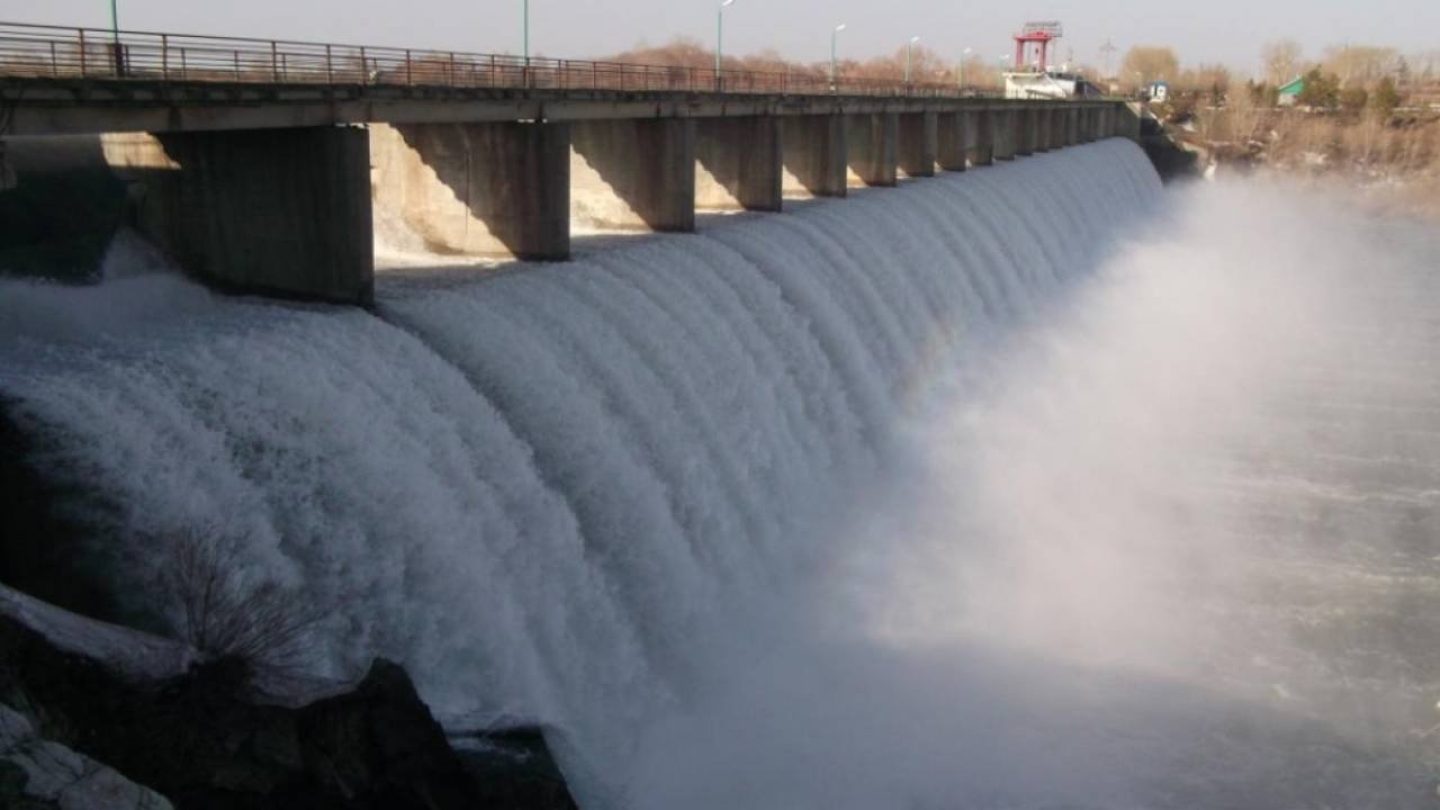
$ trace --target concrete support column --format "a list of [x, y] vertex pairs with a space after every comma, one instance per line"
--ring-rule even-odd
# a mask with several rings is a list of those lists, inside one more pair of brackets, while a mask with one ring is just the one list
[[1015, 144], [1014, 154], [1018, 156], [1027, 156], [1034, 153], [1037, 134], [1037, 111], [1032, 107], [1025, 104], [1012, 108], [1012, 114], [1014, 118]]
[[782, 156], [784, 172], [784, 191], [788, 193], [801, 192], [817, 197], [842, 197], [846, 195], [847, 183], [847, 137], [845, 117], [837, 114], [788, 116], [782, 125]]
[[937, 142], [936, 161], [942, 170], [952, 172], [964, 172], [967, 166], [967, 144], [971, 134], [970, 128], [974, 126], [974, 120], [971, 116], [971, 111], [941, 112], [937, 117]]
[[847, 115], [846, 133], [848, 166], [851, 173], [863, 184], [869, 186], [894, 186], [897, 178], [898, 115], [894, 113]]
[[976, 166], [991, 165], [995, 160], [994, 145], [994, 131], [991, 119], [992, 111], [982, 108], [964, 111], [965, 121], [966, 151], [969, 162]]
[[577, 121], [571, 124], [571, 211], [574, 218], [604, 227], [647, 229], [657, 231], [693, 231], [695, 226], [695, 119], [666, 118], [662, 119], [625, 119]]
[[399, 218], [435, 252], [542, 260], [564, 260], [570, 253], [570, 131], [568, 123], [372, 124], [370, 148], [373, 197], [377, 209]]
[[1078, 107], [1071, 107], [1066, 111], [1067, 123], [1067, 145], [1076, 145], [1082, 142], [1080, 120], [1081, 109]]
[[1050, 135], [1049, 142], [1052, 149], [1061, 149], [1068, 145], [1067, 127], [1068, 117], [1068, 110], [1061, 106], [1056, 106], [1050, 109]]
[[748, 117], [696, 119], [695, 205], [700, 208], [742, 209], [760, 211], [780, 211], [782, 203], [783, 169], [782, 124], [779, 116], [749, 116]]
[[168, 250], [187, 271], [218, 288], [229, 291], [362, 305], [373, 302], [373, 238], [370, 181], [369, 133], [361, 127], [320, 127], [175, 133], [157, 136], [168, 163], [153, 189], [167, 199], [163, 205], [149, 207], [150, 216], [140, 227]]
[[898, 117], [899, 140], [896, 144], [896, 158], [907, 177], [935, 177], [936, 151], [939, 151], [939, 120], [934, 112], [908, 112]]
[[1138, 104], [1122, 103], [1117, 108], [1119, 119], [1119, 130], [1117, 134], [1139, 143], [1141, 138], [1141, 109]]
[[1013, 108], [992, 108], [987, 112], [990, 120], [991, 139], [993, 150], [993, 156], [996, 160], [1011, 161], [1016, 155], [1017, 143], [1016, 139], [1017, 127], [1017, 117]]
[[935, 174], [938, 145], [938, 118], [935, 112], [906, 113], [898, 116], [897, 160], [900, 169], [909, 177], [929, 177]]
[[1050, 140], [1051, 134], [1051, 112], [1048, 106], [1039, 106], [1032, 109], [1035, 124], [1034, 137], [1032, 147], [1033, 151], [1042, 153], [1050, 150], [1051, 146]]

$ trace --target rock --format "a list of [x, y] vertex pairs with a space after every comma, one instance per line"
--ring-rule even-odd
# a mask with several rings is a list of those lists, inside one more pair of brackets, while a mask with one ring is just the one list
[[[67, 795], [82, 796], [81, 788], [109, 789], [111, 777], [89, 776], [89, 756], [168, 797], [176, 807], [212, 810], [364, 808], [374, 810], [574, 807], [541, 736], [526, 741], [527, 757], [495, 760], [486, 769], [468, 770], [398, 664], [378, 659], [363, 680], [297, 706], [265, 701], [246, 662], [225, 660], [197, 663], [168, 641], [88, 620], [0, 588], [0, 702], [17, 708], [40, 734], [69, 748], [40, 750], [58, 777], [50, 782], [19, 781], [22, 774], [11, 765], [0, 771], [0, 785], [68, 784]], [[82, 752], [87, 758], [68, 760], [58, 750]], [[185, 664], [178, 674], [162, 675]]]
[[61, 810], [170, 810], [171, 804], [160, 795], [127, 779], [112, 769], [56, 743], [38, 738], [28, 719], [7, 706], [0, 705], [0, 807], [28, 810], [46, 808]]
[[479, 785], [486, 807], [529, 808], [536, 810], [574, 810], [576, 805], [547, 744], [542, 730], [533, 726], [497, 731], [479, 731], [456, 736], [452, 741], [466, 768]]

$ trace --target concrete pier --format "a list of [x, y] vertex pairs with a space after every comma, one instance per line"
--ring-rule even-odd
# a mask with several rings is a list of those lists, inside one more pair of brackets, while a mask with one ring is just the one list
[[708, 209], [738, 209], [775, 212], [781, 210], [783, 193], [783, 144], [781, 119], [776, 116], [747, 116], [743, 117], [700, 119], [696, 121], [696, 174], [695, 185], [696, 207]]
[[937, 140], [936, 161], [941, 170], [954, 172], [966, 171], [967, 166], [967, 143], [974, 120], [969, 113], [962, 111], [941, 113], [937, 117]]
[[817, 197], [842, 197], [846, 195], [847, 183], [847, 135], [845, 117], [837, 114], [792, 116], [782, 124], [782, 150], [785, 193], [801, 193]]
[[1017, 107], [1012, 110], [1014, 123], [1015, 141], [1014, 155], [1019, 156], [1028, 156], [1034, 153], [1038, 136], [1038, 110], [1032, 107]]
[[898, 133], [897, 158], [899, 169], [909, 177], [927, 177], [935, 175], [938, 147], [938, 117], [936, 112], [928, 112], [898, 115]]
[[965, 145], [968, 162], [973, 166], [982, 166], [994, 164], [994, 154], [993, 126], [990, 120], [993, 112], [986, 109], [975, 109], [963, 113], [966, 121], [965, 130]]
[[153, 192], [168, 196], [166, 204], [148, 209], [156, 216], [140, 225], [190, 273], [223, 290], [368, 306], [373, 300], [373, 248], [368, 131], [358, 127], [324, 127], [172, 133], [157, 136], [168, 162], [167, 176], [152, 186]]
[[992, 153], [995, 160], [1008, 161], [1012, 160], [1016, 157], [1018, 124], [1016, 111], [1007, 107], [994, 107], [989, 109], [988, 114], [990, 122]]
[[695, 226], [695, 119], [683, 118], [653, 119], [596, 119], [571, 123], [571, 217], [599, 227], [661, 231], [693, 231]]
[[570, 136], [568, 123], [372, 124], [370, 149], [374, 203], [386, 216], [397, 217], [435, 252], [485, 256], [508, 256], [536, 260], [563, 260], [569, 257], [570, 217]]
[[892, 186], [896, 184], [897, 168], [898, 115], [894, 113], [872, 113], [846, 116], [847, 163], [851, 174], [858, 182], [868, 186]]

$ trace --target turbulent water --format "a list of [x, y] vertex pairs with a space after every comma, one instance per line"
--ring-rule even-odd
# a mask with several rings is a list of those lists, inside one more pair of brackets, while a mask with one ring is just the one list
[[663, 237], [479, 279], [459, 272], [382, 281], [377, 314], [216, 297], [123, 253], [110, 282], [87, 290], [14, 282], [0, 288], [0, 393], [44, 452], [34, 463], [88, 495], [66, 506], [93, 521], [103, 556], [137, 607], [164, 610], [175, 537], [219, 542], [243, 584], [278, 583], [323, 609], [308, 665], [331, 674], [353, 674], [377, 653], [404, 660], [438, 713], [456, 728], [517, 720], [544, 722], [586, 806], [692, 808], [1419, 807], [1430, 795], [1439, 677], [1440, 387], [1430, 355], [1440, 340], [1434, 236], [1404, 224], [1354, 221], [1331, 203], [1297, 204], [1280, 192], [1227, 186], [1166, 194], [1134, 145], [1112, 141], [765, 216], [724, 218], [695, 236]]

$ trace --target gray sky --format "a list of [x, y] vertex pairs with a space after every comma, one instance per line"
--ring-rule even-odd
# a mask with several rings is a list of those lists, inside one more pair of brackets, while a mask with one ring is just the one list
[[[1068, 33], [1059, 48], [1060, 61], [1072, 50], [1077, 61], [1100, 64], [1099, 46], [1109, 38], [1117, 48], [1116, 60], [1134, 44], [1167, 44], [1176, 48], [1184, 64], [1219, 61], [1246, 72], [1257, 71], [1261, 44], [1286, 36], [1302, 43], [1309, 57], [1332, 43], [1391, 45], [1407, 53], [1440, 48], [1440, 0], [1218, 0], [1158, 3], [1153, 0], [1022, 0], [1016, 3], [969, 3], [952, 0], [737, 0], [726, 12], [726, 53], [746, 53], [770, 47], [791, 58], [815, 62], [828, 58], [830, 28], [839, 21], [849, 24], [840, 41], [841, 55], [862, 58], [894, 50], [917, 33], [929, 47], [948, 55], [970, 46], [993, 60], [1012, 49], [1008, 36], [1025, 21], [1059, 19]], [[520, 0], [119, 0], [122, 28], [224, 34], [493, 52], [520, 51]], [[681, 34], [713, 44], [716, 4], [710, 0], [530, 0], [532, 54], [580, 58], [605, 55], [645, 42], [656, 45]], [[0, 20], [107, 27], [109, 11], [107, 0], [0, 0]]]

